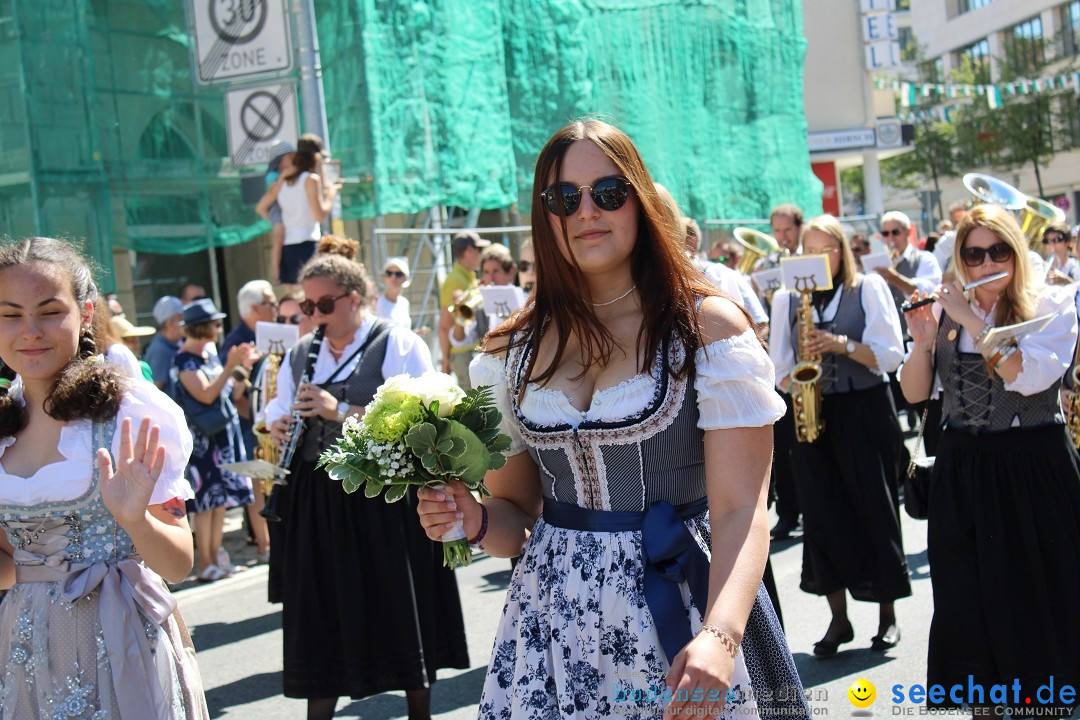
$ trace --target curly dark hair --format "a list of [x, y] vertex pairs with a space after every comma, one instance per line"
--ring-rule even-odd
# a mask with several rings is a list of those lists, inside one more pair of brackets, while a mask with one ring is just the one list
[[[97, 355], [108, 349], [97, 345], [92, 330], [84, 330], [79, 337], [77, 354], [60, 371], [53, 387], [44, 403], [45, 412], [53, 418], [65, 422], [77, 419], [106, 420], [116, 415], [127, 386], [123, 375], [107, 363], [100, 361]], [[57, 239], [36, 237], [0, 245], [0, 271], [32, 263], [46, 263], [54, 266], [69, 277], [74, 298], [80, 306], [89, 301], [97, 303], [98, 293], [90, 264], [70, 242]], [[26, 411], [9, 392], [9, 387], [1, 387], [0, 392], [0, 438], [15, 435], [24, 428], [28, 420]], [[0, 360], [0, 378], [13, 381], [16, 373]]]

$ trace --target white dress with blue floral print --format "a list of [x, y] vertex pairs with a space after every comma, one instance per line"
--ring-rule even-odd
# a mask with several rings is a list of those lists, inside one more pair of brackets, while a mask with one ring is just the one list
[[[472, 362], [472, 386], [492, 385], [504, 420], [503, 429], [514, 441], [510, 454], [528, 450], [539, 467], [544, 498], [595, 510], [641, 511], [661, 499], [677, 507], [705, 497], [703, 432], [711, 428], [769, 426], [784, 413], [784, 403], [774, 391], [772, 365], [752, 331], [715, 343], [697, 351], [693, 383], [671, 377], [667, 368], [684, 360], [680, 347], [663, 346], [650, 370], [612, 388], [596, 391], [589, 410], [579, 412], [562, 393], [530, 384], [520, 405], [516, 398], [527, 364], [527, 351], [519, 345], [505, 360], [482, 354]], [[669, 666], [644, 594], [641, 531], [591, 532], [555, 527], [539, 516], [514, 573], [494, 646], [479, 710], [479, 718], [505, 720], [636, 718], [642, 720], [663, 717], [665, 676]], [[781, 712], [792, 718], [809, 717], [794, 664], [768, 597], [762, 587], [754, 605], [736, 661], [731, 690], [724, 693], [726, 718], [750, 712]], [[711, 544], [708, 511], [684, 521], [688, 530], [707, 555]], [[685, 583], [680, 588], [692, 633], [700, 630], [703, 609], [694, 607]]]

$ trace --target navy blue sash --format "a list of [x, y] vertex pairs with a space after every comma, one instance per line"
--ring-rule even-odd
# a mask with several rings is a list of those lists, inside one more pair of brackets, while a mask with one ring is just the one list
[[544, 497], [543, 520], [550, 525], [573, 530], [595, 532], [642, 531], [645, 598], [656, 625], [660, 641], [670, 664], [676, 655], [692, 638], [689, 619], [682, 602], [679, 584], [686, 581], [695, 606], [704, 614], [708, 598], [709, 560], [683, 522], [708, 510], [706, 497], [678, 507], [662, 501], [655, 503], [646, 511], [606, 511], [589, 509]]

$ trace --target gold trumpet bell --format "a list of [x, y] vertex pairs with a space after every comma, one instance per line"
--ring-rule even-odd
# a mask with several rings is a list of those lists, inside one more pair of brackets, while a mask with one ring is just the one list
[[779, 246], [775, 239], [764, 233], [748, 227], [738, 227], [733, 230], [734, 240], [741, 245], [744, 251], [736, 269], [742, 274], [749, 275], [761, 259], [779, 250]]
[[1042, 240], [1043, 232], [1054, 223], [1062, 223], [1066, 220], [1064, 211], [1052, 204], [1037, 197], [1027, 196], [1025, 200], [1025, 206], [1021, 208], [1019, 220], [1022, 232], [1028, 240], [1030, 245], [1046, 258], [1049, 254], [1050, 250]]
[[1025, 207], [1026, 195], [1013, 186], [995, 177], [979, 173], [966, 173], [962, 179], [963, 184], [978, 202], [997, 205], [1013, 211], [1018, 211]]

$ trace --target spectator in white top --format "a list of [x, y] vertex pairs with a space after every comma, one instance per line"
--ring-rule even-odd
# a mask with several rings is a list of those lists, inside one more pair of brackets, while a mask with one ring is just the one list
[[412, 329], [410, 302], [402, 293], [403, 289], [408, 288], [411, 282], [409, 266], [405, 257], [391, 257], [385, 262], [383, 270], [383, 278], [384, 290], [378, 297], [376, 307], [376, 316], [382, 318], [390, 320], [398, 325], [407, 329]]
[[290, 172], [283, 170], [281, 175], [259, 201], [255, 211], [262, 217], [269, 220], [269, 209], [276, 202], [281, 209], [281, 219], [285, 230], [282, 245], [275, 244], [272, 250], [272, 283], [292, 286], [302, 265], [315, 254], [316, 242], [321, 236], [321, 223], [330, 211], [335, 197], [340, 189], [340, 184], [325, 185], [321, 177], [324, 156], [322, 140], [315, 135], [305, 134], [299, 139]]

